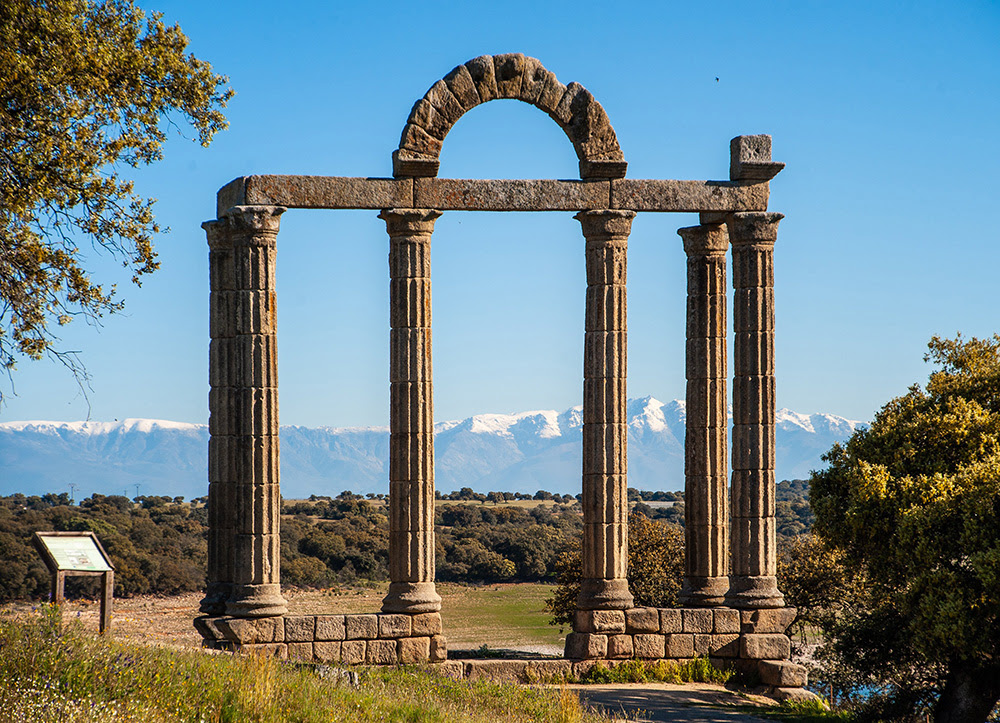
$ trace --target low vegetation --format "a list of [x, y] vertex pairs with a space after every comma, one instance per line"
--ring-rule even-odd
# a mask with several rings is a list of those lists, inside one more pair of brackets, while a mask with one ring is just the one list
[[356, 685], [332, 668], [324, 675], [262, 656], [211, 655], [126, 644], [84, 634], [75, 627], [58, 636], [53, 614], [22, 620], [0, 619], [0, 720], [40, 723], [62, 720], [78, 723], [159, 722], [276, 723], [280, 722], [377, 721], [512, 721], [599, 721], [583, 712], [575, 695], [560, 695], [560, 691], [494, 683], [455, 681], [421, 669], [375, 669], [362, 672]]
[[[95, 531], [116, 566], [116, 596], [187, 593], [203, 589], [207, 544], [207, 510], [204, 497], [188, 502], [179, 497], [145, 496], [133, 500], [121, 495], [94, 495], [72, 505], [67, 494], [36, 496], [16, 494], [0, 498], [0, 557], [7, 563], [0, 568], [0, 601], [16, 599], [44, 599], [49, 591], [49, 575], [31, 544], [31, 535], [38, 530]], [[577, 499], [540, 490], [531, 496], [502, 493], [479, 494], [466, 489], [440, 496], [436, 506], [437, 580], [467, 583], [530, 582], [556, 583], [577, 568], [583, 515]], [[288, 501], [283, 504], [281, 564], [283, 585], [322, 589], [360, 580], [385, 580], [388, 576], [388, 521], [385, 504], [377, 495], [362, 496], [346, 491], [335, 497], [316, 497], [306, 501]], [[668, 557], [665, 566], [658, 564], [633, 577], [634, 590], [642, 600], [670, 604], [679, 579], [682, 550], [683, 494], [629, 490], [635, 516], [633, 540], [643, 537]], [[811, 522], [803, 482], [795, 481], [778, 484], [779, 529], [807, 529]], [[68, 594], [93, 593], [94, 581], [78, 578], [70, 580]]]

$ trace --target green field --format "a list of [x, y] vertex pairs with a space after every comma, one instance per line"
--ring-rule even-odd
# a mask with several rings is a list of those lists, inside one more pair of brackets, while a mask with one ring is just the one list
[[560, 635], [559, 628], [548, 624], [549, 616], [543, 610], [546, 597], [552, 595], [553, 585], [531, 583], [490, 585], [478, 587], [439, 583], [437, 588], [442, 597], [442, 616], [446, 634], [451, 648], [478, 647], [485, 644], [491, 647], [540, 646], [556, 646], [561, 653], [564, 635]]

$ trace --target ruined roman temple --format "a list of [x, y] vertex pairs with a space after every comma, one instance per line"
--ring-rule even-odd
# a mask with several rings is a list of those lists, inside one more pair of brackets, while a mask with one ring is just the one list
[[[258, 175], [237, 178], [218, 191], [216, 219], [206, 222], [210, 263], [209, 584], [196, 625], [209, 647], [271, 652], [282, 657], [348, 664], [432, 663], [460, 678], [487, 675], [490, 664], [510, 677], [581, 672], [598, 660], [708, 658], [715, 663], [753, 671], [778, 694], [792, 694], [806, 684], [805, 669], [790, 662], [787, 629], [795, 615], [776, 586], [774, 306], [773, 251], [782, 214], [768, 211], [769, 182], [785, 165], [771, 161], [771, 136], [745, 135], [730, 140], [730, 178], [714, 181], [626, 178], [627, 164], [603, 107], [580, 83], [563, 84], [536, 59], [517, 54], [476, 57], [439, 80], [414, 105], [392, 157], [393, 178]], [[574, 627], [561, 660], [503, 661], [448, 661], [434, 570], [434, 462], [430, 247], [436, 218], [450, 211], [571, 211], [580, 223], [587, 279], [584, 315], [582, 502], [584, 519], [583, 574]], [[279, 570], [279, 447], [275, 275], [280, 217], [289, 209], [369, 209], [385, 222], [388, 238], [390, 317], [390, 588], [380, 611], [361, 615], [292, 615], [282, 597]], [[627, 582], [626, 270], [628, 238], [636, 213], [698, 212], [699, 225], [677, 229], [687, 262], [685, 497], [686, 563], [681, 609], [635, 607]], [[469, 180], [438, 178], [439, 155], [450, 128], [478, 104], [505, 99], [519, 100], [542, 110], [562, 128], [579, 157], [579, 180]], [[732, 281], [733, 360], [727, 359], [727, 275]], [[727, 439], [730, 379], [733, 431]]]

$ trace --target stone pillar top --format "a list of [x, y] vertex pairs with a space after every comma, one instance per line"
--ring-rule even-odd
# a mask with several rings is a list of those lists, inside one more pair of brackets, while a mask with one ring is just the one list
[[783, 214], [775, 212], [741, 212], [729, 215], [728, 220], [731, 241], [735, 245], [756, 244], [773, 245], [776, 241], [779, 222], [784, 218]]
[[689, 255], [716, 255], [725, 254], [729, 245], [729, 237], [724, 224], [718, 223], [716, 224], [704, 224], [696, 226], [679, 228], [677, 232], [682, 238], [685, 252]]
[[430, 234], [433, 229], [434, 221], [442, 215], [442, 211], [431, 209], [405, 209], [392, 208], [384, 209], [379, 213], [378, 217], [386, 222], [388, 232], [391, 236], [413, 234]]
[[637, 212], [626, 210], [590, 210], [578, 212], [573, 217], [580, 221], [585, 238], [589, 240], [605, 240], [622, 236], [627, 237], [631, 230], [632, 222]]

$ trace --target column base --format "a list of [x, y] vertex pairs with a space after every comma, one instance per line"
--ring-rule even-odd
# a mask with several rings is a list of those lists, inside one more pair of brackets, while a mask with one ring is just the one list
[[217, 582], [208, 584], [205, 596], [201, 601], [199, 607], [200, 612], [210, 616], [220, 616], [225, 614], [226, 605], [231, 593], [231, 583]]
[[282, 597], [279, 583], [266, 583], [264, 584], [234, 584], [231, 597], [226, 603], [225, 615], [236, 617], [268, 617], [284, 615], [288, 612], [287, 601]]
[[607, 610], [628, 609], [634, 607], [634, 599], [628, 588], [628, 583], [626, 579], [590, 579], [584, 578], [581, 582], [581, 590], [577, 598], [577, 609], [584, 610]]
[[416, 613], [437, 612], [441, 611], [441, 597], [436, 592], [434, 582], [391, 582], [387, 596], [383, 600], [382, 611], [389, 613]]
[[783, 595], [778, 589], [775, 576], [738, 576], [732, 575], [730, 579], [730, 587], [725, 597], [725, 604], [730, 607], [744, 609], [781, 608], [785, 606]]
[[725, 603], [730, 584], [728, 577], [687, 577], [683, 578], [683, 584], [678, 596], [678, 603], [683, 607], [716, 607], [721, 606]]

